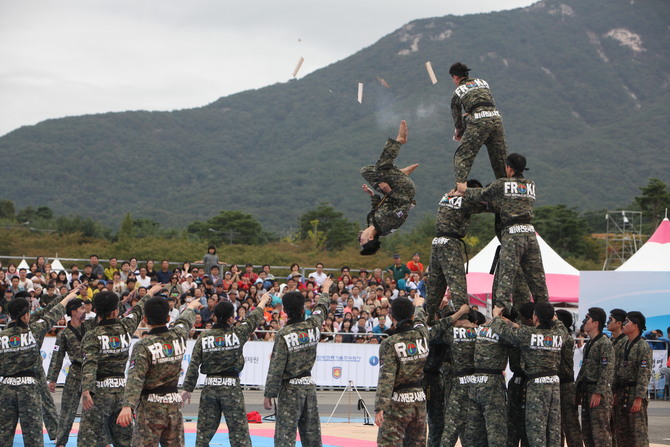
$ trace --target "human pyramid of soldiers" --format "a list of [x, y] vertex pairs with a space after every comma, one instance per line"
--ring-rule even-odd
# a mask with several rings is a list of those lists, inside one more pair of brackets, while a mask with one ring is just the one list
[[[462, 446], [561, 446], [562, 431], [569, 446], [647, 446], [646, 392], [652, 365], [651, 348], [641, 338], [646, 319], [640, 312], [612, 309], [608, 321], [604, 309], [590, 308], [582, 326], [590, 337], [576, 381], [573, 370], [574, 341], [567, 329], [573, 325], [569, 311], [555, 311], [549, 300], [540, 251], [532, 223], [536, 184], [523, 176], [527, 164], [523, 154], [507, 154], [502, 121], [486, 81], [469, 77], [470, 68], [457, 61], [448, 70], [456, 87], [451, 103], [458, 146], [454, 158], [456, 185], [439, 202], [431, 256], [427, 299], [398, 297], [390, 303], [394, 330], [380, 345], [380, 370], [375, 402], [375, 422], [379, 427], [377, 442], [383, 446], [454, 446], [459, 438]], [[49, 392], [39, 350], [46, 334], [65, 313], [69, 318], [68, 327], [59, 333], [53, 358], [62, 360], [66, 352], [71, 363], [65, 384], [57, 431], [48, 435], [59, 446], [66, 446], [80, 399], [83, 409], [77, 440], [79, 447], [184, 446], [184, 429], [181, 408], [194, 390], [200, 373], [205, 375], [197, 421], [196, 446], [209, 446], [224, 414], [232, 446], [251, 446], [240, 376], [244, 365], [243, 346], [263, 318], [263, 309], [272, 297], [267, 292], [242, 324], [235, 326], [234, 305], [225, 299], [215, 306], [216, 325], [198, 336], [180, 394], [178, 383], [190, 330], [202, 304], [196, 299], [169, 326], [169, 306], [157, 284], [121, 319], [117, 294], [103, 290], [93, 297], [97, 319], [85, 320], [86, 309], [77, 289], [32, 314], [26, 296], [20, 291], [7, 305], [11, 321], [0, 334], [0, 447], [12, 446], [19, 419], [25, 446], [43, 446], [43, 396]], [[289, 321], [276, 335], [264, 392], [264, 407], [270, 411], [276, 398], [275, 446], [295, 446], [297, 430], [303, 446], [322, 446], [316, 385], [311, 375], [321, 328], [329, 306], [333, 282], [329, 277], [309, 318], [305, 318], [305, 297], [299, 292], [288, 292], [281, 298]], [[402, 120], [396, 139], [388, 139], [377, 164], [361, 168], [372, 203], [366, 227], [358, 236], [362, 255], [374, 254], [380, 247], [380, 239], [401, 227], [414, 205], [415, 187], [409, 176], [418, 164], [399, 169], [393, 164], [408, 136], [407, 124]], [[487, 211], [495, 213], [496, 232], [501, 244], [495, 264], [493, 319], [469, 308], [463, 253], [471, 215]], [[486, 145], [496, 180], [486, 187], [468, 176], [481, 145]], [[142, 320], [151, 330], [131, 348], [131, 336]], [[61, 366], [57, 360], [48, 371], [52, 388]], [[508, 363], [513, 375], [506, 384], [504, 373]], [[605, 326], [612, 332], [612, 340], [602, 334]], [[581, 404], [581, 425], [576, 411]]]

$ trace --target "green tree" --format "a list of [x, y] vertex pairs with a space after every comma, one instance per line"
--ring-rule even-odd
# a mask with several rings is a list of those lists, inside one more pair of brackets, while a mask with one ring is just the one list
[[16, 214], [14, 202], [11, 200], [6, 199], [2, 199], [0, 202], [0, 219], [10, 219], [12, 220], [16, 218]]
[[639, 187], [643, 195], [634, 197], [635, 202], [643, 212], [644, 217], [648, 218], [651, 225], [650, 232], [653, 232], [658, 226], [663, 218], [665, 210], [670, 207], [670, 193], [667, 189], [667, 184], [656, 178], [650, 178], [648, 184], [644, 187]]
[[357, 226], [344, 217], [343, 213], [338, 211], [329, 203], [323, 202], [313, 209], [308, 211], [299, 218], [299, 237], [302, 241], [310, 239], [310, 231], [313, 231], [314, 227], [313, 221], [318, 221], [318, 230], [322, 232], [325, 237], [325, 250], [339, 250], [355, 239]]
[[191, 223], [187, 228], [188, 233], [196, 235], [217, 245], [229, 243], [230, 244], [261, 245], [273, 239], [272, 235], [264, 231], [258, 220], [251, 215], [238, 211], [228, 211], [222, 210], [218, 215], [211, 218], [204, 222], [198, 221]]
[[138, 237], [156, 236], [160, 235], [160, 223], [154, 220], [146, 218], [140, 218], [132, 220], [133, 230], [133, 234]]
[[45, 206], [39, 206], [35, 212], [35, 217], [42, 219], [49, 220], [53, 218], [54, 217], [54, 213], [53, 212], [49, 207]]
[[575, 208], [567, 208], [564, 204], [546, 206], [535, 208], [535, 216], [533, 223], [537, 231], [554, 250], [563, 257], [573, 256], [574, 257], [588, 257], [597, 256], [595, 243], [590, 243], [589, 230], [589, 226], [586, 220], [581, 217]]
[[134, 230], [133, 221], [132, 217], [130, 213], [126, 213], [122, 221], [117, 237], [120, 240], [126, 240], [132, 238], [134, 234]]
[[36, 216], [36, 210], [31, 206], [27, 206], [19, 211], [16, 216], [17, 220], [21, 223], [30, 222], [34, 220]]

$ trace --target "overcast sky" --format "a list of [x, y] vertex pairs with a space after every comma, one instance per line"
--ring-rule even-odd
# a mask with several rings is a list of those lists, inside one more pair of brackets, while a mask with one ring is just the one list
[[250, 0], [233, 2], [222, 0], [0, 0], [0, 136], [23, 125], [32, 125], [49, 118], [127, 110], [172, 110], [202, 106], [229, 94], [289, 80], [300, 57], [306, 58], [297, 78], [351, 55], [414, 19], [455, 14], [461, 15], [522, 7], [532, 4], [535, 0], [480, 0], [472, 3], [441, 0], [416, 0], [412, 2], [392, 0]]

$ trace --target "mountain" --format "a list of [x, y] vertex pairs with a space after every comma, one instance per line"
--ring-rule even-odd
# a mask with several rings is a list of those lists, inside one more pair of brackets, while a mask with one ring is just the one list
[[[563, 203], [583, 209], [626, 206], [652, 176], [670, 183], [666, 150], [670, 136], [670, 60], [670, 3], [666, 0], [544, 0], [525, 8], [493, 13], [415, 20], [345, 59], [302, 78], [221, 98], [201, 108], [168, 112], [136, 111], [54, 119], [15, 130], [0, 139], [4, 196], [18, 205], [47, 205], [57, 213], [72, 213], [93, 217], [117, 227], [124, 212], [160, 221], [164, 226], [176, 226], [211, 217], [224, 208], [252, 213], [270, 230], [279, 231], [295, 225], [300, 214], [327, 200], [351, 219], [362, 224], [370, 202], [361, 189], [360, 166], [375, 162], [387, 137], [395, 137], [400, 119], [409, 121], [409, 142], [402, 150], [397, 164], [422, 163], [413, 175], [417, 188], [417, 207], [407, 226], [417, 222], [422, 214], [433, 213], [440, 196], [453, 185], [453, 125], [448, 104], [454, 87], [448, 74], [450, 64], [460, 59], [473, 69], [472, 76], [488, 80], [504, 120], [509, 150], [527, 155], [530, 177], [536, 180], [540, 205]], [[493, 179], [484, 147], [471, 174], [485, 183]], [[440, 82], [432, 86], [424, 66], [430, 60]], [[357, 82], [365, 83], [363, 104], [356, 101]], [[383, 78], [391, 88], [383, 87], [377, 78]]]

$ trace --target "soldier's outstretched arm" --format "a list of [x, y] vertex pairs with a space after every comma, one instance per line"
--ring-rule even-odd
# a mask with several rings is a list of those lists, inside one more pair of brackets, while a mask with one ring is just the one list
[[61, 331], [58, 335], [48, 370], [47, 379], [49, 389], [52, 393], [55, 392], [55, 385], [63, 362], [67, 347], [67, 339], [65, 336], [65, 331]]

